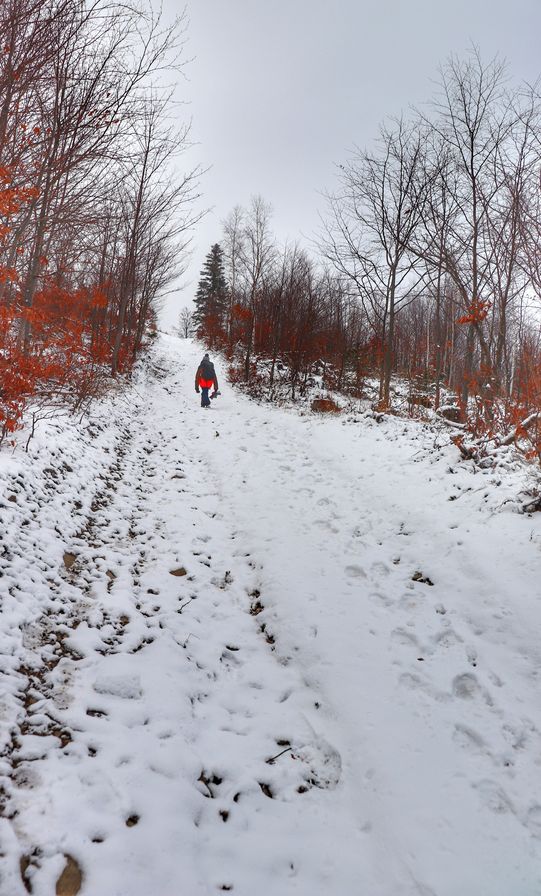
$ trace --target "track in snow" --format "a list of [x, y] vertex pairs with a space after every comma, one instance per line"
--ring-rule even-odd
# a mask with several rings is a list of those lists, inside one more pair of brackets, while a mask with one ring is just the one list
[[[24, 481], [14, 485], [3, 562], [7, 617], [13, 621], [3, 655], [3, 671], [10, 677], [5, 712], [1, 894], [49, 896], [64, 869], [73, 869], [71, 888], [89, 896], [178, 896], [230, 891], [241, 896], [324, 896], [415, 896], [537, 894], [540, 888], [541, 796], [532, 789], [541, 721], [535, 704], [536, 642], [528, 627], [537, 600], [532, 577], [539, 573], [539, 525], [516, 516], [490, 518], [475, 501], [473, 475], [460, 466], [445, 478], [451, 449], [428, 453], [414, 426], [392, 422], [381, 433], [373, 420], [345, 427], [254, 405], [226, 390], [210, 412], [200, 412], [192, 378], [201, 351], [187, 343], [164, 339], [127, 405], [93, 425], [100, 452], [84, 445], [78, 481], [73, 459], [63, 474], [59, 456], [37, 480], [51, 483], [38, 497]], [[522, 563], [513, 571], [509, 564], [517, 549]], [[493, 483], [483, 479], [480, 488], [495, 493]]]

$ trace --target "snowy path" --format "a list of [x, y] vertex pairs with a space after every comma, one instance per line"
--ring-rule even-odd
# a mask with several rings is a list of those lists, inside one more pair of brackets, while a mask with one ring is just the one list
[[271, 896], [538, 896], [541, 891], [541, 646], [541, 520], [511, 512], [512, 485], [457, 463], [454, 448], [433, 449], [434, 434], [399, 420], [323, 421], [253, 404], [227, 389], [209, 413], [198, 409], [192, 379], [201, 351], [188, 343], [163, 337], [148, 375], [139, 379], [132, 403], [121, 402], [80, 441], [61, 434], [56, 456], [42, 448], [31, 468], [25, 459], [0, 461], [1, 511], [6, 530], [0, 548], [2, 609], [0, 734], [4, 748], [0, 766], [0, 896], [50, 896], [63, 872], [61, 892], [95, 896], [204, 896], [219, 892]]

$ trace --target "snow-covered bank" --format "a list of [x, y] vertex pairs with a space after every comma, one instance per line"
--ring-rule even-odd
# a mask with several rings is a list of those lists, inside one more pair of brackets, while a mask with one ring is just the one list
[[0, 455], [2, 639], [2, 794], [0, 894], [49, 896], [69, 856], [81, 871], [83, 896], [177, 896], [230, 891], [241, 896], [327, 896], [457, 896], [537, 896], [541, 890], [540, 704], [541, 518], [515, 513], [520, 474], [482, 473], [459, 461], [454, 447], [434, 447], [434, 431], [396, 419], [326, 420], [253, 404], [225, 387], [210, 412], [202, 412], [192, 386], [200, 348], [165, 336], [127, 400], [103, 409], [86, 433], [50, 434], [32, 447], [33, 457]]

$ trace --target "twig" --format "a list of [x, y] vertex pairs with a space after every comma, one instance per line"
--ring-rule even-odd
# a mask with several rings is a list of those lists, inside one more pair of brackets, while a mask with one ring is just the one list
[[268, 764], [273, 764], [275, 760], [284, 754], [291, 751], [293, 747], [289, 746], [273, 757], [270, 758], [266, 760], [267, 765]]

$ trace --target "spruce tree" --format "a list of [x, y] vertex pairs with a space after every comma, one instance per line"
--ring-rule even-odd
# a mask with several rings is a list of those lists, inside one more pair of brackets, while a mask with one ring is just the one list
[[208, 338], [214, 336], [223, 327], [227, 308], [227, 285], [224, 270], [223, 251], [219, 244], [214, 244], [207, 255], [201, 272], [195, 299], [194, 322], [197, 328], [198, 334]]

